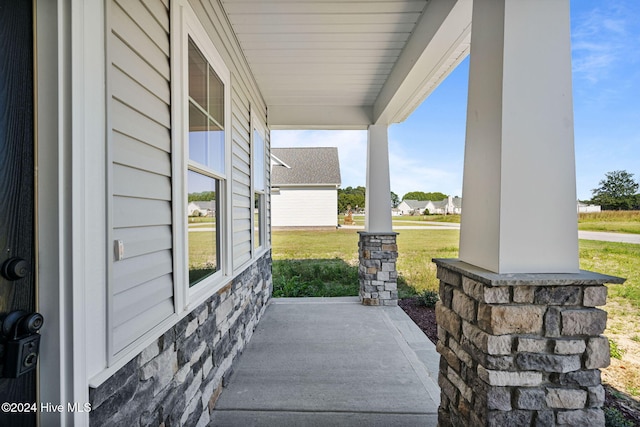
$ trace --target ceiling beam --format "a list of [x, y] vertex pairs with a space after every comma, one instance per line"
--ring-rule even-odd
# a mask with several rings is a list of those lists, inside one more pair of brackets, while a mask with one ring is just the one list
[[431, 0], [427, 5], [411, 36], [374, 104], [373, 119], [376, 124], [389, 124], [402, 122], [468, 54], [471, 28], [472, 0]]

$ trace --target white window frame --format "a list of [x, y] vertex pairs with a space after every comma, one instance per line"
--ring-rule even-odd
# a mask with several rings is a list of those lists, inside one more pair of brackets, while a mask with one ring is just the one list
[[[231, 250], [232, 245], [231, 174], [232, 169], [231, 158], [232, 142], [231, 109], [231, 75], [229, 69], [193, 10], [185, 1], [177, 0], [172, 3], [172, 28], [175, 33], [172, 42], [172, 112], [174, 119], [172, 132], [173, 156], [172, 160], [174, 183], [173, 191], [175, 252], [174, 259], [174, 291], [177, 312], [189, 311], [199, 305], [228, 282], [233, 274]], [[203, 166], [189, 160], [188, 144], [189, 122], [188, 53], [188, 42], [190, 38], [224, 84], [224, 119], [225, 173], [216, 173], [211, 176], [219, 180], [219, 200], [220, 208], [219, 219], [216, 225], [219, 235], [219, 250], [220, 270], [190, 287], [189, 284], [189, 266], [187, 200], [187, 177], [189, 169], [197, 172]]]
[[[267, 149], [266, 145], [267, 137], [267, 129], [263, 122], [259, 120], [253, 107], [251, 110], [251, 198], [251, 252], [254, 259], [267, 248], [266, 240], [267, 236], [266, 229], [266, 201], [268, 185], [267, 180]], [[255, 187], [255, 178], [256, 174], [255, 169], [255, 162], [259, 160], [255, 158], [255, 145], [256, 143], [254, 135], [256, 131], [262, 136], [263, 150], [263, 175], [264, 189], [258, 191]], [[256, 193], [259, 193], [261, 196], [258, 208], [260, 210], [259, 219], [260, 223], [258, 224], [259, 228], [260, 244], [257, 248], [255, 245], [255, 214], [254, 210]]]

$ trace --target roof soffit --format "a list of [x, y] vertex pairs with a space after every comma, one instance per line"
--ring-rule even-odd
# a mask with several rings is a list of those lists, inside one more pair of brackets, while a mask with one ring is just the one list
[[[407, 117], [439, 82], [466, 56], [465, 49], [459, 50], [460, 36], [470, 24], [471, 0], [298, 0], [220, 0], [268, 107], [270, 128], [275, 129], [365, 129], [369, 124], [400, 121]], [[468, 22], [462, 24], [467, 6], [469, 11]]]

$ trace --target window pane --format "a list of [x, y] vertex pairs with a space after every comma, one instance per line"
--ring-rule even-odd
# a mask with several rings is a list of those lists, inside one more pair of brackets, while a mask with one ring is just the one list
[[207, 116], [191, 102], [189, 104], [189, 159], [196, 161], [206, 166], [208, 161], [207, 122]]
[[253, 177], [254, 181], [254, 190], [265, 191], [265, 145], [264, 140], [261, 134], [255, 129], [253, 133], [254, 135], [253, 157], [254, 175]]
[[209, 115], [224, 128], [224, 85], [213, 69], [209, 65], [209, 95], [208, 99], [209, 103], [207, 109]]
[[217, 195], [219, 191], [219, 181], [192, 171], [188, 171], [187, 183], [188, 187], [188, 202], [187, 206], [188, 220], [189, 277], [189, 285], [192, 286], [220, 269], [219, 236], [217, 232], [217, 227], [219, 223], [219, 199]]
[[224, 84], [220, 79], [190, 38], [189, 41], [189, 159], [207, 167], [220, 176], [225, 174], [224, 90]]
[[210, 120], [209, 123], [209, 130], [207, 135], [208, 141], [208, 149], [206, 165], [219, 174], [224, 174], [225, 170], [224, 159], [225, 161], [225, 133], [214, 121]]
[[190, 38], [189, 37], [188, 46], [188, 61], [189, 83], [189, 96], [203, 108], [206, 110], [207, 94], [207, 71], [208, 65], [203, 55]]
[[263, 229], [262, 220], [262, 208], [261, 210], [262, 202], [262, 195], [259, 193], [255, 193], [254, 196], [254, 246], [256, 249], [262, 246], [262, 227]]

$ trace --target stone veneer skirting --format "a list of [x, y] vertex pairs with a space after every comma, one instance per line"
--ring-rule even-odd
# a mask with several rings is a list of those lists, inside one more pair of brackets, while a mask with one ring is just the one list
[[587, 272], [575, 274], [495, 274], [456, 260], [437, 259], [441, 301], [437, 303], [438, 340], [437, 349], [441, 356], [439, 379], [441, 402], [439, 410], [439, 426], [604, 426], [604, 390], [601, 384], [600, 369], [609, 365], [609, 344], [607, 338], [601, 335], [605, 328], [607, 313], [594, 307], [605, 305], [607, 293], [606, 283], [623, 283], [623, 279]]
[[232, 363], [250, 339], [255, 328], [265, 309], [272, 292], [271, 256], [268, 252], [205, 302], [194, 310], [96, 389], [90, 389], [90, 399], [92, 406], [90, 417], [90, 426], [206, 426], [209, 422], [209, 415], [232, 369]]
[[359, 232], [359, 291], [360, 301], [365, 305], [397, 305], [398, 295], [396, 262], [398, 255], [396, 240], [397, 233], [377, 233]]

